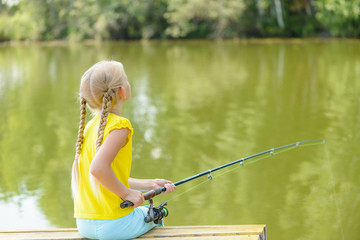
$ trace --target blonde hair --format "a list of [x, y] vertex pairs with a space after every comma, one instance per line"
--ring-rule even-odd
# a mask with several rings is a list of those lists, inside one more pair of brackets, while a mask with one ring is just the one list
[[[82, 147], [84, 140], [84, 132], [86, 120], [86, 105], [93, 111], [101, 114], [97, 135], [96, 146], [96, 152], [100, 149], [104, 134], [104, 130], [107, 122], [107, 117], [111, 109], [117, 102], [116, 92], [123, 85], [125, 77], [123, 66], [120, 62], [112, 61], [102, 61], [97, 63], [85, 72], [81, 79], [80, 90], [80, 119], [78, 135], [76, 146], [76, 153], [72, 169], [72, 179], [71, 183], [73, 198], [78, 197], [79, 181], [79, 164], [78, 159], [81, 153]], [[98, 196], [100, 185], [89, 172], [90, 176], [90, 182], [95, 195]]]

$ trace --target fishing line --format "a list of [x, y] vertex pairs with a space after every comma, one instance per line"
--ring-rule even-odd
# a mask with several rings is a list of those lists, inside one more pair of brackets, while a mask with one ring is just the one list
[[[285, 145], [265, 151], [243, 158], [236, 160], [206, 171], [197, 174], [173, 183], [174, 187], [188, 182], [207, 175], [208, 179], [197, 184], [183, 192], [175, 196], [167, 201], [162, 203], [158, 206], [154, 208], [153, 198], [161, 193], [166, 191], [166, 187], [163, 187], [151, 190], [143, 194], [144, 199], [149, 201], [148, 213], [144, 220], [147, 223], [152, 221], [157, 224], [162, 223], [162, 219], [168, 216], [168, 211], [165, 207], [169, 201], [180, 198], [183, 195], [193, 190], [203, 184], [213, 179], [212, 173], [221, 169], [228, 167], [238, 164], [238, 166], [234, 167], [215, 176], [215, 177], [219, 177], [235, 170], [241, 167], [245, 166], [245, 162], [246, 160], [246, 165], [251, 164], [275, 155], [300, 147], [310, 146], [314, 145], [325, 144], [325, 140], [308, 140], [289, 144]], [[338, 211], [338, 219], [340, 220], [343, 239], [344, 240], [344, 234], [342, 221], [334, 187], [333, 179], [332, 178], [333, 188], [333, 193], [336, 204]], [[120, 204], [120, 208], [126, 208], [134, 205], [131, 201], [126, 200]], [[330, 167], [330, 174], [332, 177], [331, 169]]]
[[[315, 140], [310, 140], [297, 142], [270, 149], [247, 157], [236, 160], [206, 171], [197, 174], [173, 183], [174, 187], [183, 184], [201, 177], [207, 175], [210, 180], [213, 178], [212, 173], [234, 165], [237, 164], [243, 167], [246, 160], [247, 165], [251, 164], [271, 156], [287, 151], [291, 150], [295, 148], [309, 146], [321, 144], [325, 144], [325, 140], [313, 139]], [[161, 193], [166, 191], [165, 187], [155, 189], [151, 190], [143, 194], [145, 200], [150, 200]], [[126, 200], [119, 205], [122, 209], [135, 205], [131, 201]], [[197, 187], [207, 181], [204, 181], [184, 192], [187, 192]], [[222, 173], [217, 176], [223, 175], [229, 172], [233, 171], [238, 168], [234, 168]], [[174, 199], [178, 197], [177, 195], [170, 200]], [[262, 155], [264, 157], [257, 158]], [[185, 194], [183, 192], [181, 195]]]
[[[225, 164], [208, 170], [189, 177], [173, 183], [174, 187], [188, 182], [207, 175], [208, 176], [208, 180], [203, 181], [170, 199], [166, 202], [161, 203], [158, 207], [154, 207], [153, 200], [154, 197], [166, 191], [166, 187], [163, 187], [151, 190], [143, 194], [144, 199], [149, 201], [149, 205], [147, 215], [143, 220], [147, 223], [153, 221], [155, 224], [162, 223], [162, 219], [168, 216], [168, 211], [165, 207], [168, 202], [178, 198], [188, 192], [213, 179], [212, 173], [221, 169], [228, 167], [238, 164], [238, 166], [228, 170], [216, 176], [219, 177], [237, 169], [245, 165], [245, 160], [248, 165], [267, 158], [271, 156], [291, 150], [300, 146], [300, 145], [304, 146], [317, 145], [321, 143], [325, 143], [325, 140], [308, 140], [289, 144], [285, 145], [265, 151], [243, 158]], [[126, 200], [120, 204], [120, 208], [126, 208], [134, 205], [131, 201]]]
[[340, 227], [342, 235], [342, 239], [344, 240], [344, 233], [343, 222], [342, 220], [340, 208], [337, 196], [335, 189], [335, 183], [332, 170], [330, 163], [329, 151], [326, 145], [324, 149], [327, 161], [328, 169], [329, 171], [330, 181], [332, 192], [333, 197], [337, 211], [337, 216], [340, 222]]
[[305, 143], [298, 142], [298, 144], [286, 147], [282, 149], [270, 151], [268, 155], [263, 156], [256, 159], [256, 158], [252, 160], [245, 162], [244, 161], [240, 162], [238, 166], [234, 167], [233, 168], [216, 175], [217, 176], [212, 176], [211, 171], [210, 174], [211, 178], [209, 178], [199, 183], [188, 189], [177, 195], [176, 195], [168, 200], [166, 201], [168, 202], [179, 198], [183, 195], [193, 190], [206, 182], [210, 181], [215, 178], [219, 177], [226, 174], [245, 166], [245, 165], [249, 165], [257, 162], [275, 155], [285, 152], [289, 151], [296, 148], [303, 147], [325, 144], [325, 141], [318, 141], [314, 142], [311, 141], [307, 142], [303, 142]]

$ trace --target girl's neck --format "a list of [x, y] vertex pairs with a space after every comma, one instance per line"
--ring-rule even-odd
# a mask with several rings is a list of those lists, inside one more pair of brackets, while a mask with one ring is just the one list
[[121, 116], [122, 108], [122, 102], [120, 101], [118, 101], [117, 104], [114, 105], [110, 111], [110, 113], [112, 113], [116, 115]]

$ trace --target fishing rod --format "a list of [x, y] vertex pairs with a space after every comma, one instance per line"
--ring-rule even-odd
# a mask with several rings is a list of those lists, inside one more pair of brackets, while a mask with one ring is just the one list
[[[241, 165], [244, 165], [244, 162], [250, 159], [263, 155], [270, 153], [271, 156], [275, 154], [275, 151], [292, 147], [298, 147], [302, 146], [313, 145], [322, 143], [325, 144], [325, 140], [314, 139], [316, 140], [299, 141], [299, 142], [289, 144], [275, 148], [270, 149], [241, 159], [237, 160], [197, 174], [174, 183], [173, 185], [176, 186], [180, 185], [198, 178], [207, 175], [210, 180], [212, 179], [212, 173], [216, 171], [220, 170], [238, 163]], [[160, 194], [165, 191], [167, 191], [165, 187], [149, 191], [143, 194], [145, 200], [150, 200], [150, 208], [149, 212], [153, 209], [152, 202], [152, 198]], [[165, 207], [166, 203], [161, 205], [153, 210], [145, 219], [146, 222], [151, 222], [146, 220], [147, 217], [149, 221], [153, 217], [148, 216], [152, 214], [155, 215], [158, 211], [160, 215], [164, 215], [163, 217], [167, 216], [168, 212]], [[130, 201], [126, 200], [120, 206], [121, 208], [125, 208], [135, 205]]]

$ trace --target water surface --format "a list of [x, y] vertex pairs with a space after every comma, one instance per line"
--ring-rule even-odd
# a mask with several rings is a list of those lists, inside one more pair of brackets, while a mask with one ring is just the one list
[[70, 172], [74, 154], [79, 115], [77, 93], [81, 75], [95, 62], [105, 59], [122, 60], [132, 87], [132, 98], [124, 107], [123, 115], [130, 119], [135, 129], [133, 140], [133, 163], [132, 176], [139, 178], [165, 178], [177, 181], [200, 172], [255, 153], [297, 141], [311, 139], [326, 139], [326, 145], [313, 146], [289, 151], [219, 176], [222, 172], [214, 173], [215, 178], [182, 195], [178, 195], [203, 182], [207, 177], [179, 186], [177, 192], [156, 198], [159, 202], [168, 200], [170, 214], [166, 221], [166, 225], [180, 225], [267, 224], [269, 237], [276, 239], [349, 239], [359, 236], [360, 207], [359, 178], [360, 86], [360, 41], [258, 41], [254, 42], [224, 41], [176, 41], [172, 42], [126, 42], [67, 45], [36, 45], [0, 47], [0, 166], [0, 230], [63, 227], [75, 227], [70, 189]]

